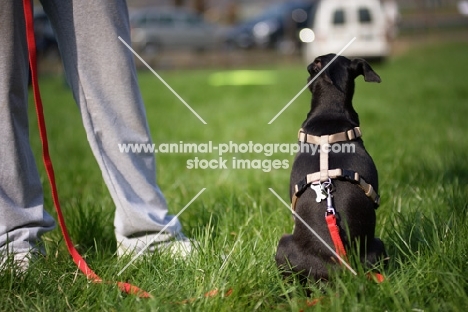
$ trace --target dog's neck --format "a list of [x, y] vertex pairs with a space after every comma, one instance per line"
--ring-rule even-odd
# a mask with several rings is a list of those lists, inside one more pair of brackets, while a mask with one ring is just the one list
[[307, 118], [303, 123], [302, 128], [312, 135], [320, 135], [331, 134], [348, 130], [355, 127], [359, 126], [359, 119], [358, 115], [354, 109], [352, 103], [352, 93], [346, 94], [341, 92], [339, 93], [334, 92], [333, 98], [321, 96], [321, 90], [315, 90], [311, 105], [311, 109], [307, 116]]

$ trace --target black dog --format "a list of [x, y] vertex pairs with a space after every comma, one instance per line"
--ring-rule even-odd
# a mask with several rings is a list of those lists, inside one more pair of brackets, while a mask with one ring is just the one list
[[[380, 78], [364, 59], [350, 59], [340, 56], [329, 65], [335, 55], [329, 54], [317, 58], [307, 68], [310, 75], [309, 80], [316, 78], [309, 87], [313, 95], [310, 112], [302, 125], [303, 143], [307, 137], [319, 138], [326, 135], [339, 134], [338, 143], [330, 141], [328, 159], [321, 160], [321, 153], [305, 152], [301, 150], [296, 156], [292, 169], [290, 180], [290, 194], [296, 213], [335, 250], [334, 245], [325, 218], [327, 211], [327, 195], [325, 187], [319, 192], [310, 188], [317, 187], [317, 182], [305, 180], [306, 174], [317, 173], [315, 177], [321, 177], [321, 162], [328, 161], [328, 170], [343, 169], [329, 179], [334, 187], [329, 186], [333, 205], [336, 210], [336, 221], [339, 228], [339, 235], [346, 250], [359, 252], [361, 261], [368, 266], [372, 266], [385, 256], [385, 249], [381, 240], [374, 237], [376, 221], [375, 209], [378, 205], [378, 179], [376, 167], [372, 159], [365, 149], [360, 135], [358, 115], [352, 105], [356, 77], [363, 75], [366, 82], [381, 82]], [[339, 259], [296, 217], [293, 235], [285, 235], [280, 239], [276, 256], [277, 265], [286, 276], [294, 272], [307, 279], [322, 280], [327, 280], [330, 268], [340, 268]], [[346, 153], [336, 145], [344, 143], [355, 145], [353, 150], [349, 147]], [[328, 64], [329, 66], [318, 77], [314, 77]], [[313, 145], [306, 142], [300, 146]], [[315, 141], [316, 150], [319, 143]]]

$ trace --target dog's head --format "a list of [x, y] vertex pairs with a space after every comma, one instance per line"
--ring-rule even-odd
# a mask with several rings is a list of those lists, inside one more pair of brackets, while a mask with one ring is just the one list
[[363, 75], [366, 82], [382, 82], [379, 76], [364, 59], [357, 58], [352, 60], [342, 56], [335, 57], [335, 54], [328, 54], [316, 58], [307, 68], [310, 75], [308, 81], [314, 80], [309, 88], [313, 94], [319, 88], [334, 88], [346, 94], [354, 90], [354, 79], [360, 75]]

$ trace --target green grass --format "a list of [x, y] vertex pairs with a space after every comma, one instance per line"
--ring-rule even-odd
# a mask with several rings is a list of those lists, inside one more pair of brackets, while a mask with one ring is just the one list
[[[207, 189], [180, 217], [186, 234], [200, 241], [200, 252], [188, 261], [175, 261], [166, 255], [154, 255], [131, 266], [118, 278], [117, 274], [130, 259], [116, 260], [113, 230], [113, 204], [89, 149], [78, 111], [61, 77], [43, 77], [41, 87], [61, 202], [72, 239], [91, 267], [104, 279], [129, 281], [150, 292], [155, 298], [146, 300], [123, 294], [114, 286], [107, 284], [92, 284], [77, 270], [66, 250], [58, 228], [44, 237], [48, 256], [35, 262], [26, 274], [17, 276], [7, 269], [0, 272], [0, 311], [44, 310], [169, 311], [180, 310], [216, 311], [289, 310], [296, 311], [306, 308], [304, 290], [297, 282], [284, 283], [275, 266], [274, 258], [277, 242], [282, 234], [291, 232], [293, 224], [290, 213], [267, 188], [272, 188], [284, 198], [288, 198], [289, 168], [264, 172], [260, 170], [188, 170], [185, 161], [195, 157], [213, 159], [216, 155], [158, 154], [158, 181], [175, 215], [203, 188]], [[378, 213], [377, 235], [385, 242], [391, 259], [385, 283], [377, 284], [360, 275], [339, 274], [328, 286], [309, 286], [314, 298], [322, 298], [314, 309], [321, 311], [465, 311], [468, 306], [468, 226], [468, 142], [467, 138], [468, 92], [466, 81], [468, 44], [454, 43], [421, 48], [373, 67], [382, 77], [382, 84], [369, 84], [358, 78], [354, 104], [360, 116], [366, 147], [379, 168], [381, 204]], [[277, 85], [211, 87], [208, 82], [212, 70], [160, 72], [163, 77], [209, 124], [204, 125], [149, 72], [141, 73], [139, 77], [154, 141], [158, 143], [184, 142], [245, 143], [295, 143], [297, 131], [309, 108], [310, 93], [305, 92], [271, 125], [266, 124], [304, 86], [307, 75], [304, 65], [268, 68], [276, 70]], [[204, 293], [214, 288], [233, 291], [229, 297], [201, 298], [187, 304], [180, 304], [184, 299], [202, 297]], [[31, 106], [31, 140], [39, 163], [40, 146], [36, 124]], [[45, 187], [45, 198], [48, 211], [54, 214], [44, 171], [39, 164]], [[228, 154], [226, 158], [269, 158], [262, 155]], [[287, 159], [292, 165], [292, 156], [278, 153], [270, 159]]]

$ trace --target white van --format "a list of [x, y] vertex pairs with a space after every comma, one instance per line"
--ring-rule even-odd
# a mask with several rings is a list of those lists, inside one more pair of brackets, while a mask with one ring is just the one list
[[383, 59], [389, 55], [390, 51], [390, 45], [387, 38], [387, 21], [381, 5], [378, 0], [349, 0], [345, 1], [333, 0], [320, 0], [314, 8], [315, 12], [311, 12], [309, 27], [300, 31], [300, 39], [304, 42], [303, 47], [303, 52], [306, 63], [310, 63], [318, 56], [331, 53], [337, 53], [345, 47], [347, 43], [351, 41], [353, 37], [356, 37], [355, 41], [341, 54], [348, 57], [357, 57]]

